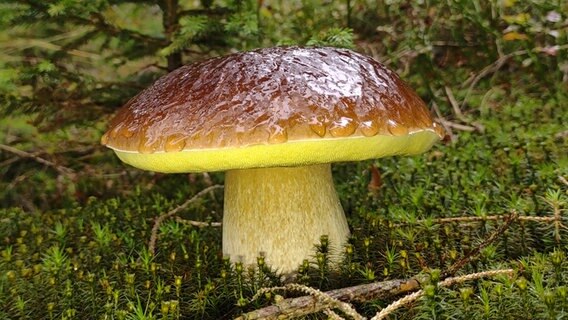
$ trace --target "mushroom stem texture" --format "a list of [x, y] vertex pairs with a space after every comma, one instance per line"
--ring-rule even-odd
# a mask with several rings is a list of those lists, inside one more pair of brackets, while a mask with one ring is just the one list
[[240, 261], [247, 265], [255, 264], [258, 256], [264, 255], [267, 263], [280, 272], [287, 273], [295, 271], [304, 260], [312, 258], [316, 252], [315, 247], [320, 241], [321, 235], [328, 235], [330, 244], [331, 259], [336, 261], [349, 235], [347, 222], [333, 183], [330, 163], [299, 167], [284, 167], [234, 170], [226, 172], [223, 226], [223, 253], [234, 262]]

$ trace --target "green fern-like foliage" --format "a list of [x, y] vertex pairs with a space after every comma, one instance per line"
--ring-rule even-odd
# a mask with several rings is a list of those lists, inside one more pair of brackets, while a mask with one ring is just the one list
[[24, 114], [34, 114], [38, 124], [42, 124], [47, 129], [54, 129], [71, 124], [91, 123], [119, 106], [167, 70], [172, 70], [199, 57], [208, 56], [213, 49], [221, 53], [228, 48], [234, 33], [220, 35], [225, 20], [245, 13], [233, 11], [240, 9], [229, 1], [224, 6], [194, 6], [178, 0], [150, 1], [135, 3], [128, 1], [34, 1], [9, 0], [0, 5], [0, 26], [4, 31], [2, 40], [8, 49], [3, 51], [2, 73], [0, 77], [0, 110], [3, 115]]

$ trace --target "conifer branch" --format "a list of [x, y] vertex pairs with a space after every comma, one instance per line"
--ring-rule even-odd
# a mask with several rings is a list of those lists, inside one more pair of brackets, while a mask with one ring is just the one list
[[68, 14], [64, 14], [61, 16], [51, 16], [47, 13], [48, 8], [46, 3], [29, 0], [21, 0], [21, 3], [28, 5], [39, 12], [45, 13], [45, 19], [56, 23], [61, 21], [62, 19], [82, 25], [86, 25], [96, 27], [98, 32], [99, 31], [111, 36], [124, 36], [144, 43], [151, 46], [162, 47], [167, 45], [167, 41], [164, 39], [154, 37], [132, 30], [121, 28], [108, 22], [101, 12], [91, 12], [89, 18], [82, 17], [77, 15]]
[[[327, 307], [322, 308], [322, 312], [330, 312], [332, 316], [335, 313], [330, 310], [335, 308], [341, 310], [345, 314], [349, 316], [354, 319], [363, 320], [363, 317], [354, 310], [350, 304], [341, 301], [325, 292], [320, 291], [320, 290], [303, 285], [291, 283], [281, 287], [262, 288], [253, 296], [252, 300], [256, 300], [261, 296], [267, 293], [272, 292], [279, 290], [288, 291], [299, 291], [317, 299], [316, 300]], [[301, 315], [291, 315], [289, 316], [296, 317]]]
[[201, 9], [193, 9], [183, 10], [179, 12], [179, 17], [188, 16], [196, 16], [200, 15], [213, 16], [221, 16], [232, 13], [233, 11], [227, 8], [219, 7], [213, 7], [215, 8]]
[[90, 25], [98, 28], [97, 30], [111, 36], [120, 37], [124, 36], [144, 43], [151, 46], [162, 47], [167, 45], [167, 41], [162, 38], [158, 38], [147, 35], [133, 30], [121, 28], [108, 22], [101, 13], [94, 13], [91, 15], [91, 19], [84, 18], [79, 16], [66, 16], [65, 18], [71, 21], [81, 24], [86, 25]]

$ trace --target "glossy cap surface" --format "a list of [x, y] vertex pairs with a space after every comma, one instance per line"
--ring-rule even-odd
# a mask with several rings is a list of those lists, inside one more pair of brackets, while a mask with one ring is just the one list
[[120, 109], [102, 140], [103, 144], [115, 150], [123, 161], [144, 169], [167, 172], [212, 171], [240, 168], [304, 165], [325, 162], [361, 160], [393, 154], [411, 154], [424, 152], [443, 135], [442, 129], [434, 123], [423, 101], [393, 72], [371, 58], [346, 49], [324, 48], [277, 47], [233, 54], [182, 67], [161, 78]]

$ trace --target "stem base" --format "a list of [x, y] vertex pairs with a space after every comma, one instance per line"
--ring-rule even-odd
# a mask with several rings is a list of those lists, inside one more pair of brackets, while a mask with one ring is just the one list
[[226, 172], [225, 185], [225, 195], [223, 225], [223, 253], [234, 262], [240, 261], [247, 265], [255, 264], [258, 256], [264, 255], [267, 264], [284, 273], [294, 272], [304, 260], [312, 258], [315, 253], [315, 245], [319, 243], [321, 235], [328, 235], [332, 260], [337, 260], [340, 252], [349, 235], [349, 231], [346, 219], [333, 184], [330, 164], [324, 164], [300, 167], [287, 167], [234, 170]]

